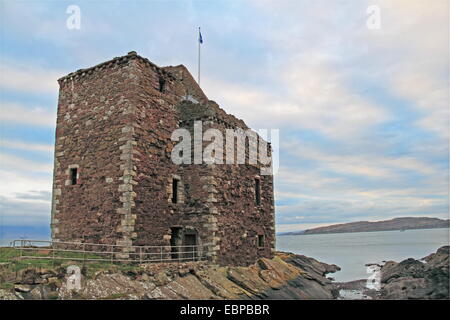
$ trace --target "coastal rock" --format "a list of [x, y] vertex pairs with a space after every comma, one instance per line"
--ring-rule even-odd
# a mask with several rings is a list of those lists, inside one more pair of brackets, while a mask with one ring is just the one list
[[134, 280], [129, 276], [119, 273], [115, 273], [111, 274], [105, 274], [97, 275], [96, 279], [88, 279], [82, 282], [82, 289], [77, 291], [73, 290], [69, 290], [66, 283], [63, 283], [59, 292], [60, 299], [135, 299], [139, 299], [145, 295], [146, 291], [153, 289], [155, 285], [149, 285], [144, 282]]
[[0, 300], [22, 300], [13, 293], [7, 290], [1, 289], [0, 290]]
[[381, 269], [381, 299], [449, 299], [449, 246], [440, 247], [436, 252], [422, 259], [421, 261], [410, 258], [398, 263], [391, 261], [386, 262]]
[[16, 292], [25, 293], [26, 293], [31, 291], [31, 288], [27, 285], [15, 285], [14, 288]]
[[[324, 276], [328, 273], [338, 271], [339, 267], [320, 262], [314, 259], [290, 253], [278, 252], [273, 259], [262, 258], [255, 264], [248, 267], [243, 267], [210, 265], [200, 262], [191, 262], [179, 266], [175, 264], [157, 264], [137, 266], [135, 270], [121, 271], [113, 266], [100, 272], [91, 272], [92, 276], [88, 276], [89, 272], [81, 278], [81, 290], [71, 290], [66, 278], [46, 277], [47, 283], [43, 284], [35, 284], [40, 282], [39, 273], [34, 273], [30, 270], [21, 274], [16, 281], [16, 288], [27, 288], [28, 292], [20, 292], [25, 299], [181, 299], [257, 299], [334, 299], [336, 295], [330, 280]], [[52, 272], [45, 272], [44, 275], [52, 275]], [[0, 299], [6, 299], [5, 293]], [[26, 287], [21, 282], [22, 280], [26, 282]]]
[[157, 286], [161, 286], [165, 285], [170, 282], [170, 280], [165, 272], [159, 272], [154, 276], [155, 282], [155, 283]]
[[426, 261], [429, 265], [433, 265], [434, 267], [443, 268], [448, 268], [449, 266], [449, 260], [450, 246], [444, 246], [440, 248], [439, 248], [436, 253], [433, 253], [422, 259], [422, 260]]
[[30, 268], [32, 269], [28, 269], [20, 270], [18, 273], [17, 279], [19, 283], [24, 284], [32, 285], [34, 284], [41, 283], [42, 281], [39, 274], [38, 270], [34, 269]]
[[408, 277], [411, 278], [423, 278], [425, 275], [425, 271], [424, 264], [421, 262], [412, 258], [410, 258], [398, 263], [392, 261], [388, 261], [382, 268], [381, 278], [381, 282], [386, 284], [394, 281], [400, 278]]
[[336, 272], [341, 270], [340, 267], [333, 264], [328, 264], [320, 262], [313, 258], [308, 257], [303, 255], [294, 255], [290, 255], [284, 256], [284, 260], [289, 263], [299, 268], [311, 279], [316, 281], [324, 285], [330, 284], [332, 280], [330, 280], [325, 277], [327, 274]]
[[48, 299], [48, 289], [47, 287], [42, 285], [38, 285], [30, 291], [29, 296], [30, 299], [33, 300], [43, 300]]
[[[318, 260], [302, 255], [298, 255], [290, 253], [280, 252], [276, 255], [279, 259], [287, 263], [291, 267], [295, 267], [296, 271], [293, 268], [283, 269], [278, 266], [273, 266], [274, 270], [279, 273], [287, 274], [290, 272], [295, 272], [291, 275], [292, 279], [286, 282], [287, 284], [279, 288], [268, 293], [267, 298], [272, 299], [333, 299], [337, 297], [337, 293], [333, 285], [331, 280], [327, 279], [325, 275], [341, 270], [338, 266], [317, 261]], [[292, 276], [298, 271], [298, 276]], [[272, 263], [277, 259], [272, 259]]]

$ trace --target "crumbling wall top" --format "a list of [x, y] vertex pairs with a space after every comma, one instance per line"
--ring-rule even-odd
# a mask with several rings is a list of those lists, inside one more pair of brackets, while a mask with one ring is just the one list
[[159, 74], [172, 81], [175, 85], [175, 89], [176, 93], [182, 100], [179, 106], [181, 114], [181, 120], [185, 122], [199, 120], [215, 120], [224, 124], [226, 127], [248, 129], [248, 127], [243, 120], [239, 119], [232, 115], [225, 112], [216, 102], [209, 100], [198, 84], [184, 65], [159, 67], [148, 59], [139, 55], [134, 51], [130, 51], [127, 55], [114, 58], [91, 67], [78, 70], [58, 79], [59, 84], [63, 87], [66, 82], [73, 81], [77, 81], [88, 77], [93, 74], [105, 69], [128, 65], [131, 60], [138, 59]]
[[113, 59], [100, 63], [92, 67], [87, 68], [78, 70], [60, 78], [58, 81], [61, 84], [69, 80], [75, 80], [86, 77], [94, 73], [104, 69], [111, 68], [116, 66], [125, 65], [131, 60], [138, 59], [142, 61], [148, 65], [156, 71], [158, 71], [163, 74], [174, 79], [175, 79], [172, 74], [162, 68], [159, 67], [149, 60], [139, 55], [134, 51], [130, 51], [127, 55], [113, 58]]
[[199, 102], [206, 103], [208, 100], [207, 96], [205, 95], [203, 91], [185, 66], [181, 64], [177, 66], [168, 66], [161, 68], [165, 71], [170, 73], [177, 81], [175, 81], [179, 84], [179, 88], [183, 93], [186, 99], [191, 98]]

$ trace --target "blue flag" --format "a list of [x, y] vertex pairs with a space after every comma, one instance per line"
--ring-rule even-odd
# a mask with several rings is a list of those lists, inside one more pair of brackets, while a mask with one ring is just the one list
[[202, 44], [203, 42], [203, 41], [202, 37], [201, 32], [199, 27], [199, 43]]

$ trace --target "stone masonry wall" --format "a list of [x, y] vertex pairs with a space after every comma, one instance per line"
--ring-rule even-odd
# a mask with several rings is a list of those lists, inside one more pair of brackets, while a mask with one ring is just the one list
[[[121, 210], [129, 211], [123, 198], [128, 196], [123, 178], [130, 169], [129, 152], [129, 144], [133, 142], [127, 137], [131, 129], [129, 113], [132, 105], [129, 99], [132, 92], [134, 80], [131, 76], [127, 59], [117, 59], [85, 71], [69, 75], [59, 80], [60, 86], [57, 121], [52, 210], [52, 236], [54, 240], [79, 241], [113, 244], [124, 236], [120, 228], [123, 217]], [[69, 173], [71, 168], [78, 168], [77, 184], [71, 185]]]
[[[137, 218], [135, 226], [136, 238], [135, 245], [160, 245], [169, 246], [171, 238], [171, 228], [177, 227], [194, 230], [198, 235], [199, 244], [207, 244], [212, 241], [210, 232], [204, 227], [205, 221], [209, 221], [209, 212], [203, 202], [207, 195], [201, 187], [204, 179], [210, 175], [210, 169], [206, 165], [192, 166], [181, 166], [173, 164], [171, 158], [171, 153], [174, 143], [170, 140], [173, 130], [179, 127], [179, 117], [175, 106], [185, 97], [189, 95], [198, 99], [203, 99], [202, 95], [194, 90], [179, 85], [180, 77], [184, 74], [174, 74], [179, 81], [175, 81], [170, 74], [162, 74], [160, 69], [155, 68], [144, 61], [136, 60], [134, 66], [136, 71], [139, 75], [139, 91], [134, 100], [136, 101], [135, 136], [137, 143], [134, 150], [136, 159], [135, 163], [137, 172], [135, 189], [136, 195], [134, 212]], [[179, 202], [173, 204], [171, 200], [172, 184], [173, 177], [178, 179], [180, 184]], [[161, 78], [163, 78], [164, 88], [161, 88]], [[177, 69], [171, 71], [179, 70], [184, 71], [184, 67]]]
[[[274, 253], [275, 243], [274, 216], [273, 175], [261, 175], [261, 164], [248, 164], [250, 146], [248, 139], [245, 148], [245, 164], [226, 164], [225, 154], [227, 148], [224, 140], [223, 158], [223, 164], [214, 164], [212, 174], [210, 178], [214, 193], [212, 198], [216, 212], [215, 231], [214, 237], [217, 243], [217, 262], [222, 265], [249, 265], [261, 257], [272, 258]], [[243, 122], [231, 115], [225, 114], [220, 108], [213, 117], [208, 117], [212, 120], [203, 122], [207, 126], [203, 129], [212, 128], [220, 130], [226, 137], [226, 129], [249, 129]], [[256, 205], [255, 184], [255, 178], [260, 180], [260, 204]], [[258, 244], [258, 235], [264, 237], [264, 245], [259, 248]], [[234, 151], [236, 161], [238, 146], [235, 142]], [[219, 107], [211, 102], [209, 107]]]
[[[211, 169], [209, 176], [205, 177], [205, 183], [203, 187], [209, 193], [200, 201], [208, 205], [209, 219], [204, 225], [211, 235], [211, 245], [213, 245], [216, 262], [226, 265], [248, 265], [260, 257], [272, 257], [275, 246], [273, 177], [269, 175], [262, 175], [258, 164], [252, 165], [248, 164], [249, 150], [248, 141], [245, 150], [246, 164], [239, 164], [231, 165], [225, 163], [225, 157], [226, 147], [225, 143], [226, 129], [249, 129], [244, 122], [226, 113], [213, 101], [208, 101], [205, 105], [188, 102], [183, 102], [178, 108], [180, 114], [182, 127], [190, 129], [192, 135], [195, 121], [201, 121], [203, 132], [211, 128], [219, 130], [223, 134], [224, 140], [223, 159], [223, 164], [214, 164], [208, 165]], [[255, 198], [255, 178], [260, 179], [260, 205], [256, 205]], [[264, 246], [258, 247], [257, 242], [258, 236], [264, 236]], [[203, 141], [204, 148], [211, 142]], [[235, 145], [235, 159], [237, 150], [237, 145]]]

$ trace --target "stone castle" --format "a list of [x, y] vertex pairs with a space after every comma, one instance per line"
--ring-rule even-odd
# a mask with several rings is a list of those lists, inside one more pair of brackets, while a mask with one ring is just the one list
[[213, 101], [209, 100], [184, 66], [160, 67], [131, 51], [126, 56], [118, 57], [90, 68], [78, 70], [58, 80], [60, 86], [57, 118], [51, 222], [53, 240], [91, 243], [114, 244], [126, 246], [160, 246], [201, 245], [206, 247], [209, 261], [223, 265], [251, 265], [260, 257], [272, 258], [275, 246], [273, 176], [260, 174], [260, 164], [174, 164], [170, 156], [176, 142], [171, 140], [171, 134], [177, 127], [193, 131], [194, 121], [202, 121], [203, 129], [214, 128], [223, 131], [230, 128], [249, 129], [243, 121], [225, 112]]

